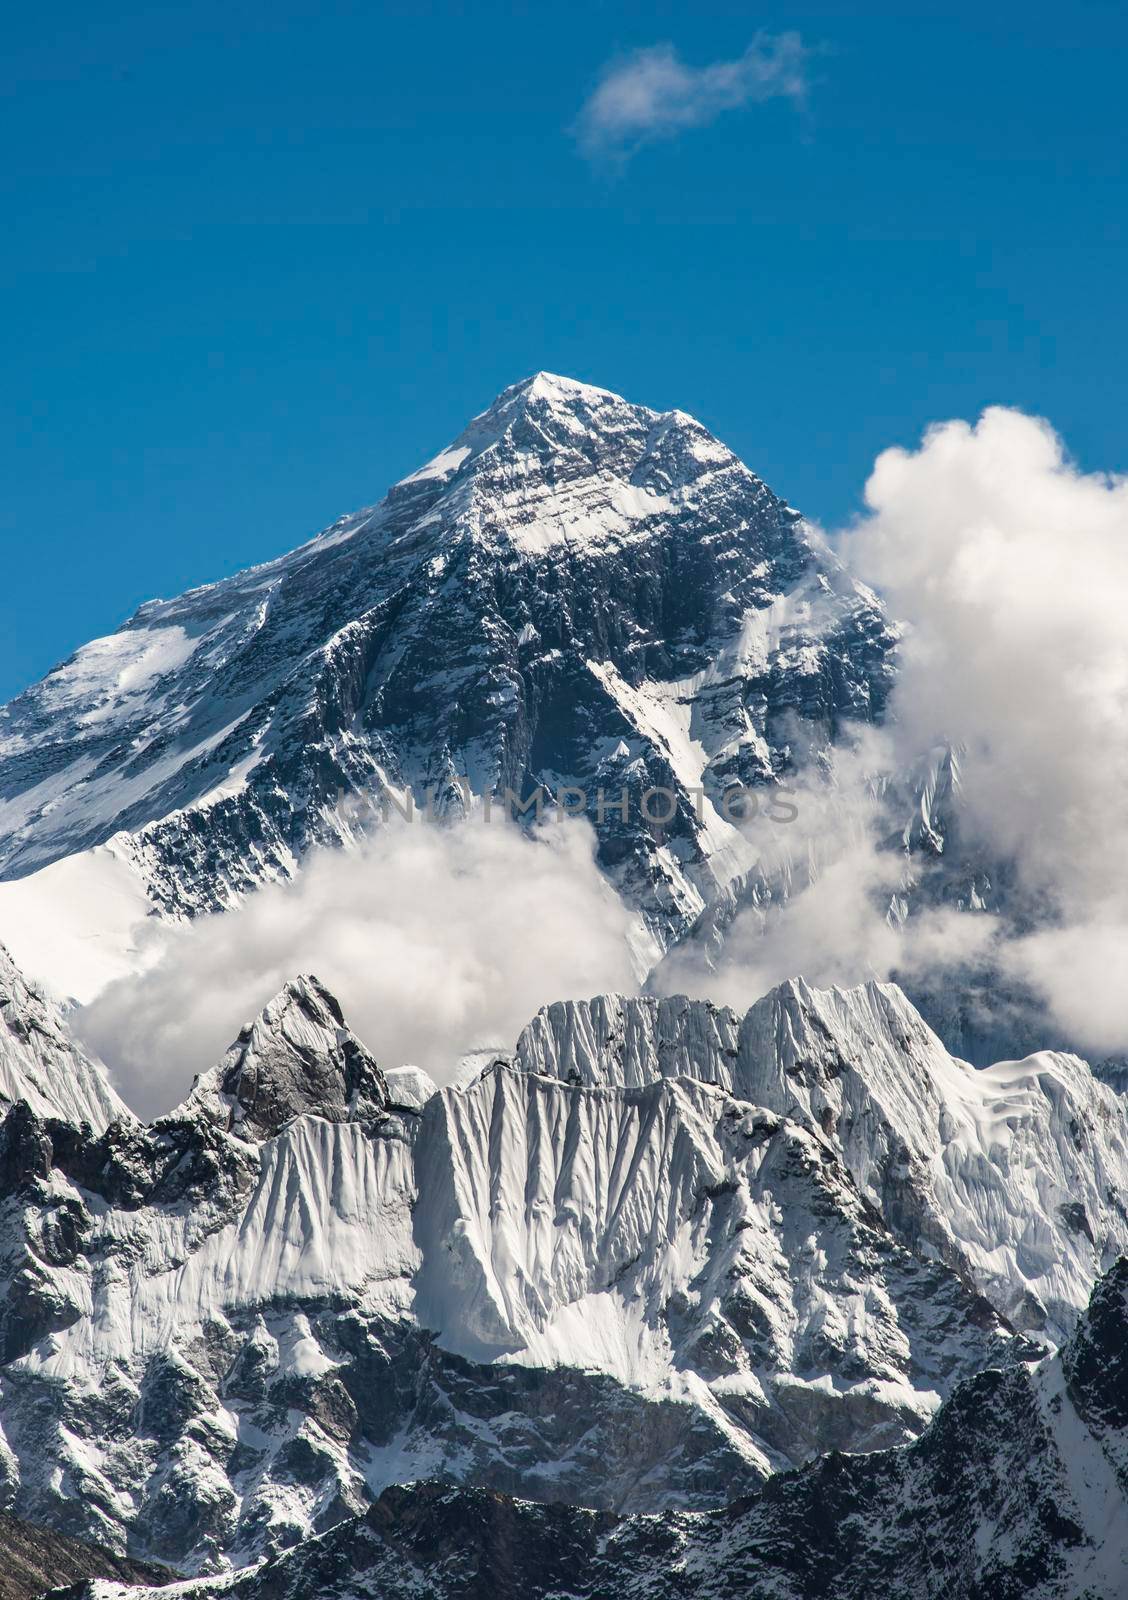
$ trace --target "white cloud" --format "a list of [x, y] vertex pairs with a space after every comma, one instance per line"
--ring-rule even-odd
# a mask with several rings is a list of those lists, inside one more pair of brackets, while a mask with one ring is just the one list
[[741, 57], [696, 68], [684, 63], [672, 45], [665, 44], [639, 50], [606, 66], [597, 87], [584, 105], [573, 130], [582, 150], [590, 156], [625, 157], [644, 143], [674, 135], [687, 128], [709, 124], [726, 111], [780, 97], [800, 102], [805, 98], [807, 50], [796, 32], [777, 34], [758, 33]]
[[1075, 922], [1063, 927], [1043, 930], [1016, 941], [1005, 953], [1007, 967], [1043, 994], [1068, 1036], [1084, 1041], [1095, 1055], [1120, 1054], [1128, 1049], [1128, 916], [1121, 905], [1118, 921]]
[[212, 1065], [239, 1030], [291, 977], [312, 971], [338, 996], [349, 1023], [385, 1066], [412, 1061], [443, 1082], [468, 1048], [512, 1045], [520, 1029], [544, 1002], [636, 987], [629, 952], [630, 919], [594, 864], [592, 832], [585, 822], [546, 824], [532, 842], [513, 825], [496, 819], [448, 827], [404, 823], [379, 829], [360, 854], [324, 850], [309, 859], [295, 882], [259, 889], [241, 908], [185, 926], [152, 928], [149, 969], [113, 983], [75, 1018], [77, 1030], [109, 1065], [125, 1098], [142, 1115], [157, 1115], [181, 1100], [194, 1073]]
[[869, 512], [845, 539], [847, 558], [888, 596], [892, 611], [909, 625], [893, 707], [901, 758], [917, 753], [939, 735], [962, 743], [963, 828], [998, 860], [1012, 860], [1029, 912], [1053, 930], [1015, 939], [1005, 950], [1006, 966], [1041, 989], [1060, 1024], [1096, 1051], [1128, 1048], [1128, 988], [1122, 983], [1128, 927], [1128, 479], [1080, 472], [1048, 422], [1011, 410], [991, 407], [975, 425], [950, 421], [929, 429], [918, 450], [889, 449], [879, 457], [865, 491]]

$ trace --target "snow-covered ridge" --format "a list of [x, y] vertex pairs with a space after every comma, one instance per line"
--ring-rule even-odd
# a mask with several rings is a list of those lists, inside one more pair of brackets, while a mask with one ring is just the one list
[[1075, 1057], [1049, 1052], [979, 1071], [952, 1057], [895, 985], [872, 983], [853, 990], [817, 990], [797, 979], [765, 995], [744, 1017], [701, 1000], [608, 997], [547, 1007], [520, 1038], [515, 1059], [526, 1070], [578, 1082], [638, 1085], [660, 1078], [693, 1077], [809, 1126], [833, 1147], [862, 1191], [912, 1246], [934, 1251], [969, 1277], [1016, 1325], [1056, 1340], [1069, 1330], [1098, 1273], [1128, 1247], [1128, 1127], [1123, 1100]]
[[87, 1123], [98, 1133], [114, 1120], [131, 1120], [132, 1114], [114, 1090], [104, 1068], [77, 1045], [54, 1004], [17, 970], [6, 949], [0, 943], [0, 1113], [22, 1099], [40, 1116], [55, 1117], [77, 1124]]

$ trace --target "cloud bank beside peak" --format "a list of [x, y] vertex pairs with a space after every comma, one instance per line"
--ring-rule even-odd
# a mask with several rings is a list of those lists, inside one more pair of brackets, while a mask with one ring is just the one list
[[1049, 422], [1016, 410], [992, 406], [973, 424], [955, 420], [929, 428], [917, 450], [890, 449], [880, 454], [866, 488], [867, 513], [845, 539], [847, 558], [886, 594], [892, 611], [908, 625], [893, 707], [900, 741], [920, 749], [941, 736], [962, 744], [963, 830], [1000, 861], [1011, 861], [1044, 929], [1013, 940], [1004, 953], [1006, 967], [1041, 990], [1059, 1022], [1095, 1052], [1128, 1049], [1128, 641], [1128, 478], [1079, 470]]
[[[766, 881], [786, 890], [740, 912], [714, 968], [692, 947], [668, 957], [657, 982], [668, 992], [684, 988], [743, 1008], [774, 982], [799, 972], [817, 984], [853, 984], [871, 976], [947, 982], [954, 998], [979, 964], [1041, 996], [1056, 1029], [1094, 1059], [1128, 1049], [1128, 477], [1081, 471], [1048, 421], [1012, 409], [993, 406], [974, 423], [956, 420], [930, 426], [916, 448], [882, 451], [865, 488], [866, 510], [837, 542], [852, 569], [880, 590], [905, 630], [888, 722], [883, 728], [857, 728], [826, 764], [797, 777], [799, 817], [794, 826], [754, 835]], [[957, 863], [986, 863], [1010, 884], [998, 911], [958, 911], [944, 903], [900, 915], [910, 880], [931, 871], [927, 857], [910, 861], [892, 844], [910, 820], [905, 778], [951, 745], [958, 750]]]

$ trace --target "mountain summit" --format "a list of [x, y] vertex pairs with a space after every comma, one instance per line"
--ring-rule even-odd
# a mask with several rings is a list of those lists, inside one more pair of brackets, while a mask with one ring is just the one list
[[[263, 879], [292, 875], [309, 846], [349, 836], [337, 798], [435, 790], [441, 810], [464, 805], [460, 779], [476, 793], [574, 785], [612, 797], [597, 825], [600, 864], [665, 946], [746, 863], [741, 838], [717, 807], [726, 786], [774, 783], [831, 741], [844, 720], [877, 716], [889, 688], [894, 634], [873, 594], [852, 580], [805, 521], [691, 416], [636, 406], [607, 391], [541, 372], [505, 391], [450, 444], [373, 507], [343, 518], [291, 554], [172, 600], [150, 601], [118, 632], [90, 643], [0, 712], [0, 876], [16, 878], [107, 843], [162, 914], [190, 915], [227, 906]], [[638, 800], [652, 786], [674, 791], [675, 813], [658, 827], [640, 815]], [[629, 819], [614, 805], [627, 791]]]

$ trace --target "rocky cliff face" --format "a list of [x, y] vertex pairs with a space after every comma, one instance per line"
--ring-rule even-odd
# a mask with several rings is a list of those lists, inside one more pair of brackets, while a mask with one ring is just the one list
[[0, 1600], [38, 1600], [46, 1594], [72, 1593], [92, 1576], [149, 1586], [157, 1586], [171, 1580], [172, 1574], [159, 1568], [125, 1560], [108, 1552], [72, 1539], [51, 1530], [33, 1526], [0, 1512]]
[[[1117, 1600], [1128, 1584], [1128, 1488], [1115, 1469], [1125, 1454], [1121, 1356], [1128, 1341], [1128, 1263], [1121, 1259], [1097, 1287], [1092, 1307], [1063, 1351], [1035, 1366], [986, 1371], [960, 1387], [914, 1445], [868, 1455], [831, 1455], [799, 1471], [774, 1478], [760, 1491], [715, 1513], [627, 1518], [509, 1500], [495, 1494], [426, 1484], [387, 1490], [363, 1517], [239, 1577], [180, 1589], [186, 1600], [315, 1600], [402, 1600], [422, 1594], [441, 1600], [543, 1600], [564, 1592], [581, 1600], [661, 1600], [753, 1594], [774, 1600], [868, 1600], [877, 1592], [913, 1600]], [[96, 1583], [82, 1591], [87, 1600], [128, 1600], [142, 1591]]]

